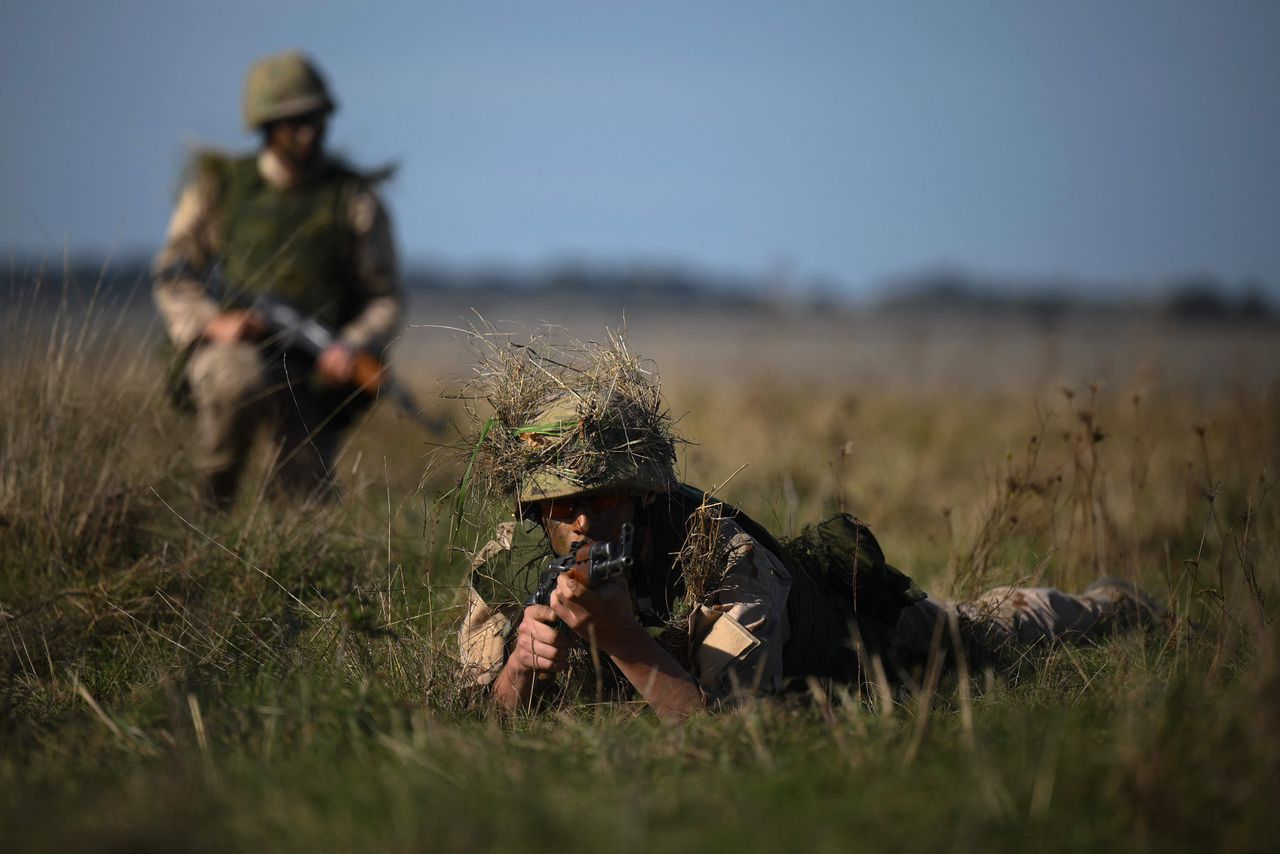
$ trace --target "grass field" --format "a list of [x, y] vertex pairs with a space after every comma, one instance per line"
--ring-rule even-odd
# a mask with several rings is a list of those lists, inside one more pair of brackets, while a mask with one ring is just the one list
[[[453, 633], [465, 556], [450, 546], [447, 493], [458, 476], [454, 434], [430, 437], [383, 407], [358, 427], [340, 465], [345, 494], [339, 505], [291, 506], [250, 487], [233, 513], [219, 518], [198, 508], [184, 452], [192, 424], [165, 406], [144, 310], [103, 306], [52, 313], [14, 296], [5, 311], [0, 360], [0, 604], [0, 834], [5, 850], [835, 850], [1273, 850], [1280, 833], [1280, 655], [1274, 627], [1280, 590], [1280, 330], [1273, 326], [1180, 326], [1096, 316], [1048, 328], [1016, 320], [633, 307], [625, 313], [634, 348], [656, 360], [685, 438], [684, 476], [739, 504], [781, 534], [840, 506], [870, 522], [891, 561], [938, 595], [962, 595], [1016, 580], [1078, 588], [1102, 574], [1136, 579], [1183, 618], [1179, 630], [1049, 653], [1014, 681], [991, 673], [896, 699], [798, 707], [763, 703], [666, 729], [640, 707], [567, 708], [541, 718], [505, 721], [472, 703], [453, 681]], [[466, 323], [464, 298], [419, 304], [396, 363], [408, 383], [431, 400], [466, 375], [464, 339], [432, 326]], [[548, 304], [529, 299], [481, 304], [487, 319], [564, 323], [581, 338], [622, 317], [621, 306]]]

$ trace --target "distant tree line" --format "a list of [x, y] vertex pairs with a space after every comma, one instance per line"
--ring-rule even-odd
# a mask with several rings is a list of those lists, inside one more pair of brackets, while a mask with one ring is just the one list
[[992, 280], [957, 272], [945, 271], [896, 280], [886, 287], [878, 304], [887, 311], [953, 311], [1019, 314], [1051, 321], [1069, 314], [1123, 311], [1164, 316], [1182, 321], [1264, 320], [1277, 318], [1277, 302], [1268, 296], [1267, 289], [1259, 282], [1231, 284], [1209, 276], [1179, 278], [1158, 286], [1102, 285], [1076, 282]]
[[[870, 307], [885, 312], [963, 312], [1019, 315], [1050, 323], [1069, 315], [1122, 310], [1186, 321], [1246, 321], [1275, 319], [1280, 313], [1274, 291], [1257, 282], [1231, 283], [1206, 275], [1176, 279], [1159, 286], [1103, 285], [1080, 281], [1000, 279], [944, 269], [889, 281], [870, 299]], [[789, 287], [773, 278], [724, 275], [677, 264], [639, 263], [591, 263], [570, 261], [531, 268], [496, 266], [467, 268], [431, 263], [407, 264], [402, 276], [409, 292], [443, 292], [584, 297], [606, 301], [660, 300], [685, 304], [731, 298], [737, 306], [769, 308], [784, 304], [829, 311], [858, 304], [839, 284], [828, 280], [808, 286]], [[0, 299], [48, 302], [100, 300], [144, 301], [149, 298], [149, 258], [135, 255], [108, 259], [86, 256], [9, 258], [7, 273], [0, 282]]]

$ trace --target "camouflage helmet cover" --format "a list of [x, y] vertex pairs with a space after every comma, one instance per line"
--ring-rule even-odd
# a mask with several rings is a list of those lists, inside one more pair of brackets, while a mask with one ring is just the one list
[[[607, 341], [585, 342], [533, 334], [528, 344], [512, 341], [509, 333], [489, 330], [476, 334], [480, 352], [474, 378], [465, 384], [461, 397], [476, 404], [470, 411], [476, 431], [461, 450], [467, 455], [457, 501], [459, 518], [474, 498], [476, 507], [487, 508], [515, 503], [518, 515], [525, 515], [533, 504], [548, 499], [604, 492], [639, 494], [668, 492], [677, 486], [676, 447], [681, 441], [664, 399], [654, 365], [632, 353], [622, 333], [607, 330]], [[482, 407], [493, 409], [487, 420], [481, 416]]]
[[527, 463], [518, 477], [515, 491], [518, 504], [525, 505], [548, 499], [603, 492], [638, 494], [667, 492], [676, 484], [675, 463], [675, 446], [672, 436], [662, 431], [627, 428], [625, 412], [593, 412], [569, 395], [552, 403], [531, 424], [514, 430], [528, 449]]
[[254, 130], [269, 122], [319, 111], [332, 112], [337, 106], [319, 70], [306, 56], [299, 52], [285, 52], [264, 57], [253, 64], [246, 78], [243, 105], [243, 118], [247, 129]]

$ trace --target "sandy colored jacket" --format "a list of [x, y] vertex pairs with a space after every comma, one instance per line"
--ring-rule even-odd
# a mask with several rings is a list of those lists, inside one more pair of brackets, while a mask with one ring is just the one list
[[[153, 296], [163, 317], [169, 337], [180, 350], [196, 343], [210, 319], [219, 312], [219, 306], [210, 296], [201, 277], [222, 254], [222, 242], [215, 203], [216, 193], [209, 181], [198, 178], [184, 186], [170, 222], [165, 244], [152, 265], [156, 280]], [[389, 218], [374, 192], [363, 188], [351, 194], [345, 215], [355, 241], [356, 281], [351, 285], [362, 293], [371, 294], [359, 314], [337, 331], [338, 339], [355, 348], [380, 352], [398, 331], [404, 299], [399, 288], [395, 253]], [[291, 185], [287, 171], [274, 154], [265, 149], [258, 155], [258, 166], [264, 182], [279, 191]]]
[[[682, 627], [684, 649], [679, 654], [710, 699], [723, 699], [738, 691], [774, 693], [783, 683], [783, 648], [790, 636], [786, 605], [791, 585], [791, 574], [781, 560], [746, 533], [734, 520], [717, 519], [718, 535], [725, 565], [722, 577], [691, 607]], [[480, 550], [473, 561], [459, 640], [464, 683], [475, 688], [487, 687], [502, 669], [522, 615], [523, 604], [549, 554], [538, 527], [512, 522], [500, 526], [497, 537]]]
[[[1129, 581], [1102, 579], [1077, 596], [1047, 587], [998, 587], [970, 601], [954, 603], [923, 598], [904, 608], [892, 634], [896, 663], [909, 668], [926, 662], [952, 622], [956, 622], [975, 664], [996, 666], [1007, 654], [1055, 644], [1093, 641], [1130, 628], [1168, 621], [1167, 613]], [[713, 701], [737, 694], [774, 694], [785, 686], [784, 648], [794, 635], [787, 608], [794, 584], [786, 564], [730, 518], [715, 519], [724, 573], [697, 602], [691, 602], [681, 646], [677, 654]], [[464, 683], [480, 689], [490, 684], [504, 665], [528, 594], [550, 555], [539, 527], [509, 523], [476, 556], [470, 573], [465, 612], [460, 631], [460, 653]]]

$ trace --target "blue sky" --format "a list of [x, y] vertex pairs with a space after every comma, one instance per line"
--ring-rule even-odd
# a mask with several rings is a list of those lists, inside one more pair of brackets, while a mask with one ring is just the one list
[[330, 139], [360, 164], [399, 160], [402, 170], [387, 192], [405, 259], [460, 264], [536, 265], [574, 257], [603, 262], [676, 261], [727, 273], [831, 279], [857, 292], [896, 276], [947, 265], [986, 274], [1146, 283], [1195, 272], [1280, 285], [1280, 3], [1043, 2], [315, 3], [56, 2], [10, 5], [0, 16], [0, 251], [151, 251], [161, 238], [186, 150], [198, 142], [233, 149], [254, 144], [238, 125], [243, 71], [260, 54], [297, 46], [311, 52], [326, 70], [342, 103]]

